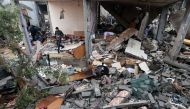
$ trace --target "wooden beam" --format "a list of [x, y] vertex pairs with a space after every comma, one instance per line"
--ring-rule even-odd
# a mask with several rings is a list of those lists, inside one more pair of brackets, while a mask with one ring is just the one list
[[119, 38], [117, 38], [113, 39], [110, 43], [110, 45], [108, 45], [106, 49], [109, 51], [115, 48], [117, 48], [117, 46], [119, 46], [123, 41], [127, 40], [134, 35], [137, 34], [138, 31], [134, 28], [129, 28], [127, 29], [123, 32], [120, 34]]
[[172, 60], [176, 60], [177, 57], [180, 51], [183, 44], [183, 42], [185, 38], [190, 25], [190, 1], [188, 0], [187, 3], [186, 7], [186, 11], [183, 19], [177, 34], [177, 39], [176, 37], [175, 42], [173, 48], [169, 51], [169, 55]]
[[167, 18], [168, 8], [163, 8], [160, 16], [158, 29], [157, 34], [155, 39], [157, 39], [159, 43], [162, 43], [163, 41], [163, 34], [165, 27]]
[[173, 60], [172, 61], [169, 57], [165, 57], [164, 60], [164, 62], [168, 64], [181, 69], [186, 69], [184, 70], [190, 71], [190, 66], [186, 64], [178, 63], [177, 61]]

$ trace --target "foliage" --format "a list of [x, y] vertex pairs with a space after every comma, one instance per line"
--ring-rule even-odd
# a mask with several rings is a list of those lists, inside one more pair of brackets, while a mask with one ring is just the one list
[[16, 68], [16, 72], [17, 72], [16, 76], [19, 77], [24, 77], [30, 79], [31, 79], [32, 76], [38, 73], [34, 65], [32, 64], [30, 59], [24, 56], [20, 56], [18, 62], [17, 60]]
[[[22, 39], [22, 34], [19, 27], [19, 11], [17, 7], [12, 3], [11, 5], [4, 6], [0, 6], [0, 26], [1, 24], [0, 29], [0, 38], [4, 38], [9, 42], [13, 43], [18, 42]], [[9, 44], [11, 43], [6, 43]]]
[[30, 104], [34, 103], [38, 100], [47, 96], [48, 95], [47, 92], [42, 92], [34, 88], [30, 87], [26, 87], [24, 88], [23, 88], [19, 94], [19, 95], [16, 102], [16, 109], [26, 109], [29, 105]]
[[30, 59], [30, 57], [27, 57], [23, 52], [18, 46], [18, 44], [21, 40], [23, 36], [22, 32], [20, 31], [19, 24], [19, 9], [13, 2], [9, 5], [5, 6], [0, 5], [0, 37], [1, 39], [5, 39], [7, 41], [6, 45], [18, 56], [18, 58], [16, 62], [15, 68], [16, 74], [15, 76], [22, 77], [31, 78], [36, 72], [35, 68]]
[[[31, 79], [32, 76], [37, 73], [37, 71], [31, 60], [31, 58], [26, 55], [19, 47], [18, 44], [21, 40], [23, 38], [23, 34], [20, 30], [19, 25], [19, 10], [17, 6], [13, 3], [10, 4], [12, 5], [2, 6], [0, 3], [0, 39], [6, 40], [6, 44], [5, 42], [4, 45], [9, 47], [17, 57], [18, 58], [14, 59], [14, 63], [9, 60], [9, 62], [7, 62], [9, 70], [10, 68], [12, 72], [16, 78], [19, 77], [29, 79]], [[46, 93], [43, 93], [36, 89], [32, 87], [28, 87], [26, 84], [25, 88], [21, 89], [21, 90], [18, 94], [18, 96], [16, 102], [16, 109], [26, 109], [26, 108], [29, 104], [33, 103], [37, 100], [45, 96]]]
[[63, 70], [65, 69], [57, 68], [58, 69], [54, 68], [43, 68], [38, 70], [42, 70], [40, 71], [46, 75], [52, 75], [57, 81], [58, 82], [62, 84], [66, 84], [68, 81], [68, 74]]

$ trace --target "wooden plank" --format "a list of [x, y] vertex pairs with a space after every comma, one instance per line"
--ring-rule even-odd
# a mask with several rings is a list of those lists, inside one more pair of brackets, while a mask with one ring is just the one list
[[85, 79], [93, 76], [92, 70], [89, 70], [85, 72], [79, 72], [69, 76], [68, 79], [69, 82], [74, 81]]
[[173, 60], [175, 60], [177, 57], [180, 51], [183, 44], [183, 42], [185, 38], [190, 25], [190, 1], [188, 0], [187, 2], [187, 6], [186, 10], [187, 9], [183, 19], [181, 25], [177, 34], [177, 38], [176, 39], [173, 47], [169, 52], [170, 58]]
[[67, 53], [59, 53], [61, 54], [55, 53], [49, 53], [50, 60], [51, 58], [60, 59], [75, 59], [71, 54]]
[[44, 108], [51, 109], [60, 109], [62, 102], [63, 104], [63, 99], [62, 98], [58, 98], [53, 96], [49, 96], [46, 98], [44, 98], [40, 100], [37, 104], [35, 109], [40, 109]]
[[107, 48], [107, 50], [110, 50], [115, 48], [120, 45], [123, 41], [127, 40], [134, 35], [137, 34], [138, 31], [134, 28], [129, 28], [127, 29], [123, 32], [120, 34], [119, 38], [116, 38], [112, 40], [110, 44]]
[[85, 45], [84, 44], [78, 47], [73, 50], [73, 54], [76, 59], [80, 59], [85, 56]]

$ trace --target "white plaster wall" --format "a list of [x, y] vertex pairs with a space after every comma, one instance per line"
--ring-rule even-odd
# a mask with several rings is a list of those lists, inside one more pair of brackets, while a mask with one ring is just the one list
[[28, 10], [28, 14], [31, 18], [30, 21], [31, 25], [39, 26], [38, 14], [37, 10], [37, 6], [35, 2], [33, 1], [18, 1], [23, 4], [24, 4], [33, 9], [33, 11]]
[[[83, 9], [83, 0], [66, 0], [62, 1], [50, 1], [48, 2], [50, 15], [51, 22], [52, 24], [53, 32], [55, 31], [55, 27], [59, 27], [63, 32], [65, 34], [73, 34], [73, 31], [84, 31], [84, 26]], [[60, 19], [60, 13], [62, 10], [63, 8], [64, 10], [64, 19]]]

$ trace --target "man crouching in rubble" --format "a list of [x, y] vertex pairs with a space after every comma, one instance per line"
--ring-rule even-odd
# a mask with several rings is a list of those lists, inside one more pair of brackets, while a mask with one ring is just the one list
[[63, 47], [65, 46], [61, 45], [61, 41], [63, 36], [64, 35], [62, 31], [58, 29], [60, 28], [56, 27], [55, 30], [56, 28], [55, 34], [56, 38], [56, 42], [58, 49], [58, 53], [60, 53], [60, 47], [65, 48]]

